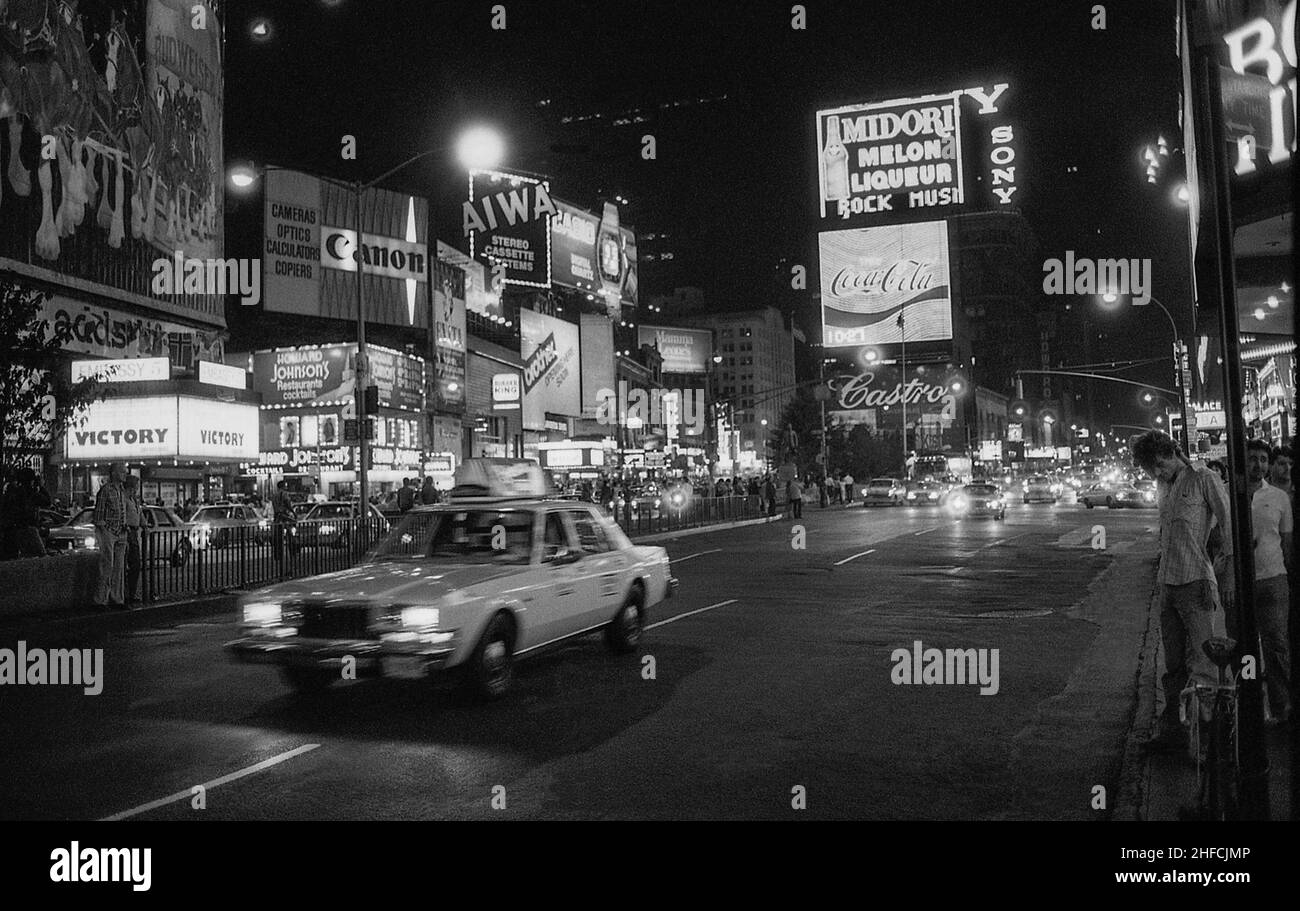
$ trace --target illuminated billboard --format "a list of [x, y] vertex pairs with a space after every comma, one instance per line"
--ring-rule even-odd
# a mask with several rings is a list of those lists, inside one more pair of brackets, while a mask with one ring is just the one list
[[638, 345], [649, 345], [657, 347], [663, 358], [662, 372], [669, 373], [703, 374], [708, 372], [709, 361], [713, 353], [712, 330], [640, 325], [637, 329]]
[[819, 236], [823, 340], [825, 347], [846, 347], [907, 342], [943, 341], [952, 339], [950, 273], [947, 227], [944, 221], [934, 221], [823, 232]]
[[963, 204], [964, 200], [960, 123], [960, 92], [850, 106], [817, 112], [817, 141], [820, 208], [822, 221], [847, 219], [857, 215], [902, 212]]
[[536, 288], [549, 288], [551, 283], [551, 216], [557, 213], [546, 182], [514, 174], [487, 170], [470, 170], [469, 201], [463, 205], [463, 230], [470, 243], [470, 256], [484, 265], [490, 271], [501, 269], [505, 284]]

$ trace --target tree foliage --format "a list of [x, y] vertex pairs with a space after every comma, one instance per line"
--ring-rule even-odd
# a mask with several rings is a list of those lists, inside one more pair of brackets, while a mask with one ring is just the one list
[[[898, 433], [874, 430], [863, 425], [848, 427], [834, 421], [831, 414], [827, 413], [827, 465], [822, 467], [817, 460], [821, 450], [821, 403], [810, 389], [805, 388], [798, 391], [782, 412], [779, 427], [774, 428], [770, 436], [770, 452], [775, 455], [777, 464], [794, 462], [802, 478], [819, 477], [829, 472], [835, 476], [846, 472], [859, 480], [882, 475], [900, 475], [903, 466], [902, 445]], [[791, 430], [794, 434], [792, 447]]]
[[0, 273], [0, 350], [5, 354], [0, 366], [0, 468], [6, 478], [20, 461], [23, 451], [47, 447], [68, 428], [81, 420], [86, 408], [102, 394], [102, 384], [91, 378], [73, 384], [60, 359], [61, 343], [49, 330], [49, 322], [41, 317], [41, 306], [52, 294], [25, 286], [11, 273]]

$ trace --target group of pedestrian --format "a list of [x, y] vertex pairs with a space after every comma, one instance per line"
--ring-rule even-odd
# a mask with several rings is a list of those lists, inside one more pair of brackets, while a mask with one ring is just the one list
[[99, 562], [97, 582], [92, 600], [93, 606], [98, 610], [125, 609], [140, 601], [139, 583], [142, 566], [142, 532], [144, 525], [144, 505], [140, 498], [139, 478], [130, 474], [126, 463], [115, 462], [110, 465], [109, 478], [97, 492], [92, 518]]
[[432, 476], [425, 476], [421, 486], [419, 478], [404, 478], [396, 493], [396, 506], [401, 513], [406, 513], [417, 505], [433, 505], [440, 502], [440, 492], [435, 488]]
[[46, 550], [40, 534], [40, 510], [52, 508], [53, 501], [36, 472], [29, 467], [22, 467], [3, 485], [3, 492], [0, 496], [0, 548], [5, 558], [45, 556]]
[[[1157, 480], [1161, 489], [1159, 503], [1160, 526], [1158, 582], [1160, 593], [1160, 618], [1166, 665], [1162, 681], [1165, 703], [1156, 734], [1148, 744], [1150, 750], [1187, 750], [1188, 730], [1180, 719], [1181, 699], [1188, 686], [1217, 684], [1217, 670], [1202, 647], [1212, 637], [1239, 638], [1239, 612], [1232, 569], [1234, 541], [1226, 486], [1218, 471], [1207, 464], [1193, 464], [1169, 435], [1151, 430], [1133, 443], [1133, 462]], [[1270, 725], [1290, 722], [1289, 576], [1294, 570], [1291, 557], [1294, 503], [1290, 474], [1292, 453], [1253, 439], [1247, 443], [1254, 571], [1254, 615], [1257, 621], [1258, 649], [1238, 642], [1238, 653], [1252, 652], [1260, 655]], [[1188, 724], [1198, 724], [1205, 717], [1188, 719]]]

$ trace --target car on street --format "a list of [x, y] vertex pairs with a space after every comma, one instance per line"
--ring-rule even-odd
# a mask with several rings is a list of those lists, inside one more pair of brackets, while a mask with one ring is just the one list
[[1029, 478], [1023, 482], [1023, 500], [1024, 504], [1037, 503], [1057, 503], [1061, 497], [1062, 485], [1056, 479], [1043, 475], [1037, 475]]
[[996, 485], [987, 483], [979, 484], [972, 483], [964, 486], [950, 497], [948, 508], [956, 518], [988, 517], [1000, 520], [1005, 519], [1006, 498], [1002, 490]]
[[905, 504], [911, 506], [939, 506], [948, 492], [948, 486], [940, 482], [934, 481], [908, 482], [905, 498]]
[[247, 543], [264, 543], [270, 540], [272, 523], [251, 505], [228, 503], [201, 507], [185, 524], [191, 543], [195, 549], [219, 548], [234, 544], [241, 540]]
[[864, 506], [896, 506], [903, 505], [906, 501], [906, 485], [900, 480], [887, 477], [879, 477], [871, 480], [860, 489], [861, 497]]
[[[93, 524], [93, 508], [88, 507], [79, 511], [62, 525], [51, 527], [46, 544], [50, 551], [68, 552], [98, 549]], [[144, 511], [145, 527], [150, 530], [160, 530], [183, 531], [185, 524], [169, 507], [145, 506]]]
[[511, 687], [515, 660], [589, 633], [603, 632], [607, 646], [619, 653], [637, 648], [650, 610], [673, 595], [676, 585], [664, 547], [634, 545], [595, 504], [548, 498], [535, 463], [503, 459], [470, 459], [457, 470], [457, 476], [480, 479], [446, 504], [417, 507], [403, 517], [357, 567], [264, 588], [249, 594], [240, 602], [241, 637], [225, 646], [237, 661], [277, 664], [288, 684], [300, 693], [323, 689], [341, 678], [340, 668], [353, 659], [357, 674], [420, 679], [451, 671], [479, 698], [498, 698]]
[[1089, 508], [1104, 506], [1111, 508], [1155, 508], [1157, 504], [1155, 488], [1141, 489], [1127, 483], [1104, 482], [1092, 486], [1079, 494], [1079, 502]]

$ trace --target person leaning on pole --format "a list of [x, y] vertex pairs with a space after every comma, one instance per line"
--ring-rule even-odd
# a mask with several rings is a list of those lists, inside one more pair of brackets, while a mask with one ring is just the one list
[[93, 605], [100, 610], [125, 608], [123, 593], [127, 544], [127, 500], [123, 482], [128, 470], [124, 463], [115, 462], [110, 465], [110, 479], [102, 485], [97, 495], [93, 515], [96, 542], [99, 554], [99, 572]]
[[[1250, 440], [1247, 445], [1247, 463], [1250, 486], [1255, 575], [1255, 605], [1270, 725], [1285, 724], [1290, 718], [1290, 679], [1291, 665], [1288, 635], [1288, 616], [1290, 609], [1290, 592], [1288, 574], [1292, 566], [1292, 544], [1293, 520], [1291, 500], [1287, 493], [1267, 480], [1280, 449], [1272, 449], [1263, 440]], [[1285, 476], [1289, 482], [1289, 467]]]
[[[1224, 616], [1221, 604], [1232, 605], [1234, 595], [1231, 571], [1232, 540], [1227, 493], [1219, 476], [1210, 469], [1190, 463], [1175, 440], [1160, 431], [1148, 431], [1133, 442], [1133, 463], [1163, 484], [1166, 489], [1159, 506], [1160, 531], [1157, 582], [1160, 598], [1160, 621], [1167, 669], [1162, 679], [1165, 701], [1157, 735], [1147, 743], [1148, 750], [1186, 750], [1188, 733], [1179, 720], [1181, 694], [1188, 685], [1215, 685], [1218, 672], [1202, 648], [1205, 641], [1224, 632]], [[1223, 530], [1220, 553], [1212, 559], [1207, 542], [1213, 521]]]

